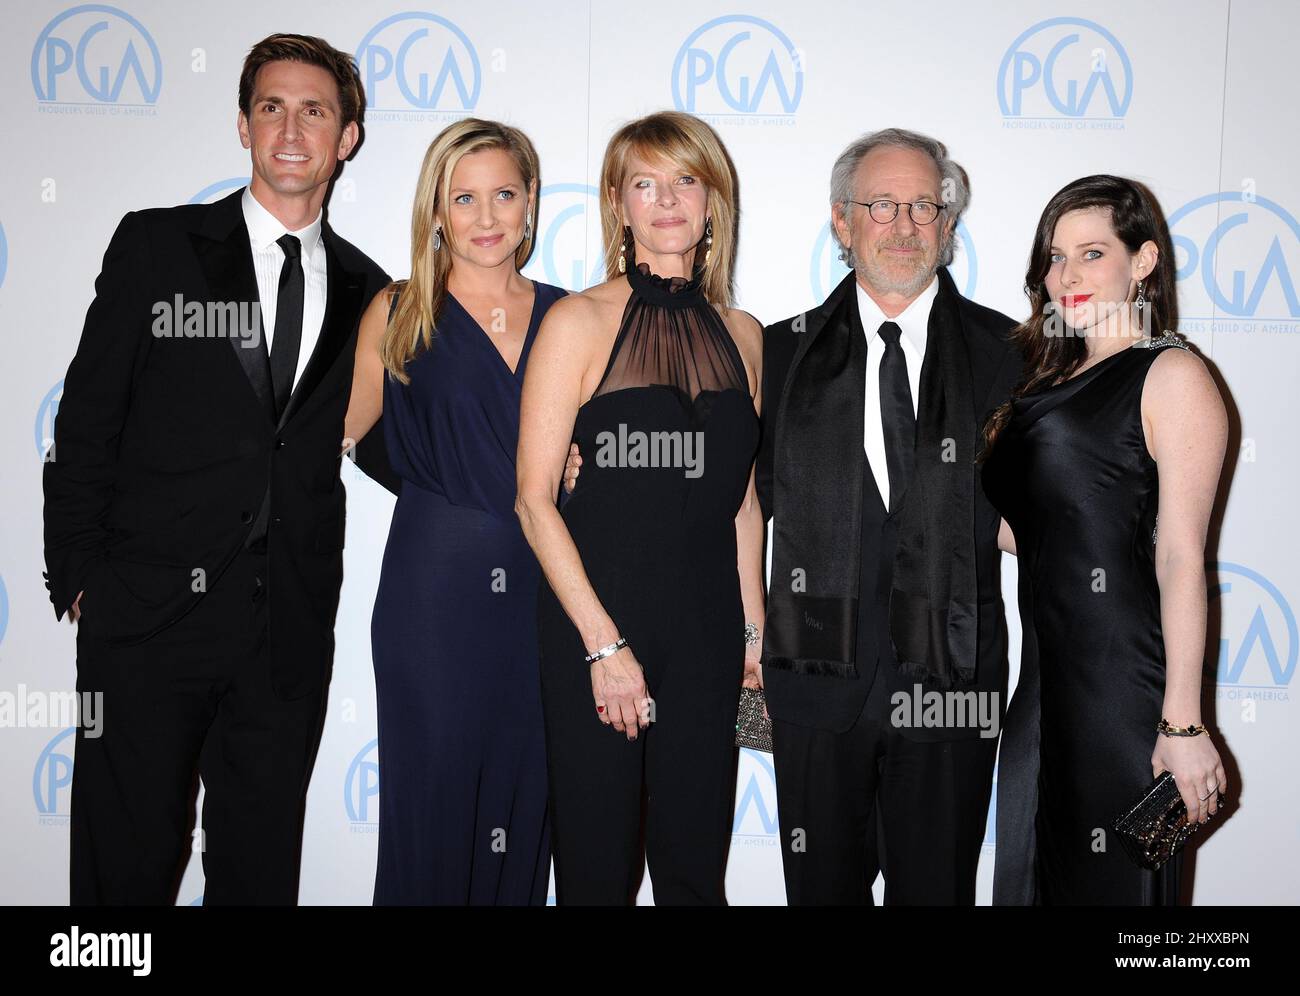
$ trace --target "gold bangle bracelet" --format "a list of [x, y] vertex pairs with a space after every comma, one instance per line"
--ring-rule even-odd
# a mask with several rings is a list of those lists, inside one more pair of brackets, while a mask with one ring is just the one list
[[1207, 732], [1205, 725], [1191, 724], [1185, 727], [1171, 724], [1162, 717], [1157, 726], [1157, 731], [1161, 734], [1169, 736], [1191, 737], [1206, 734]]

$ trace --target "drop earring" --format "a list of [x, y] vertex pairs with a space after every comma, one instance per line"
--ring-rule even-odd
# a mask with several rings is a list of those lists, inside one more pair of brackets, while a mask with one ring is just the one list
[[706, 219], [705, 237], [704, 241], [706, 248], [704, 264], [706, 268], [709, 264], [711, 257], [713, 237], [711, 218]]
[[524, 229], [524, 240], [526, 241], [530, 239], [532, 235], [532, 226], [531, 217], [527, 217]]
[[618, 270], [620, 274], [625, 274], [627, 268], [625, 252], [626, 253], [628, 237], [631, 231], [625, 225], [625, 232], [623, 240], [620, 247], [618, 262]]
[[442, 229], [440, 225], [434, 230], [431, 246], [432, 250], [436, 252], [440, 250], [442, 243], [442, 239], [441, 237]]
[[1139, 280], [1137, 290], [1137, 296], [1135, 300], [1135, 306], [1140, 311], [1147, 305], [1147, 299], [1145, 299], [1143, 282]]

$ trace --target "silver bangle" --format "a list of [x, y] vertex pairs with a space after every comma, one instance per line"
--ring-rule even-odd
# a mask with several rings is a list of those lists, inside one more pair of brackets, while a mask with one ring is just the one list
[[745, 642], [747, 646], [752, 646], [759, 643], [759, 631], [757, 625], [752, 622], [745, 623]]
[[590, 663], [603, 659], [610, 656], [627, 645], [627, 639], [620, 637], [616, 642], [608, 645], [584, 657], [585, 662]]

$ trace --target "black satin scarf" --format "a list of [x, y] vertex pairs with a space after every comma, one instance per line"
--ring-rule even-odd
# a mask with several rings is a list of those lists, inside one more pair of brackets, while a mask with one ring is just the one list
[[[858, 311], [854, 274], [849, 274], [818, 312], [813, 313], [792, 360], [775, 421], [773, 562], [762, 664], [798, 673], [855, 678], [864, 461], [863, 441], [866, 345]], [[945, 689], [974, 678], [978, 643], [974, 515], [976, 434], [970, 367], [951, 278], [942, 268], [928, 326], [927, 348], [921, 371], [914, 470], [902, 503], [889, 609], [891, 639], [903, 674]]]

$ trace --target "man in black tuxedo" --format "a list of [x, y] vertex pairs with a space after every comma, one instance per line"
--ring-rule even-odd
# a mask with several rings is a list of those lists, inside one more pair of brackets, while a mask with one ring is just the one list
[[[770, 712], [787, 896], [790, 904], [869, 904], [876, 871], [884, 871], [886, 904], [972, 904], [1006, 685], [1006, 640], [999, 578], [998, 515], [982, 493], [975, 464], [984, 417], [1008, 396], [1021, 374], [1020, 358], [1007, 339], [1013, 320], [963, 298], [947, 270], [957, 223], [970, 197], [966, 176], [940, 142], [912, 132], [891, 129], [862, 137], [843, 152], [832, 173], [832, 221], [845, 258], [854, 269], [818, 309], [766, 329], [764, 361], [764, 431], [755, 480], [765, 515], [773, 519], [772, 571], [763, 650], [763, 679]], [[965, 712], [927, 709], [935, 701], [960, 703]]]
[[71, 806], [71, 899], [74, 904], [162, 904], [174, 901], [182, 858], [189, 849], [190, 801], [196, 767], [205, 787], [202, 846], [207, 904], [295, 904], [305, 791], [320, 735], [341, 580], [345, 509], [339, 459], [359, 315], [389, 280], [378, 266], [329, 228], [322, 211], [330, 181], [358, 143], [366, 99], [352, 58], [314, 37], [275, 34], [250, 50], [240, 80], [238, 131], [253, 160], [250, 186], [215, 203], [128, 213], [112, 238], [65, 386], [44, 479], [47, 579], [56, 615], [78, 620], [77, 690], [103, 692], [103, 736], [77, 736]]

